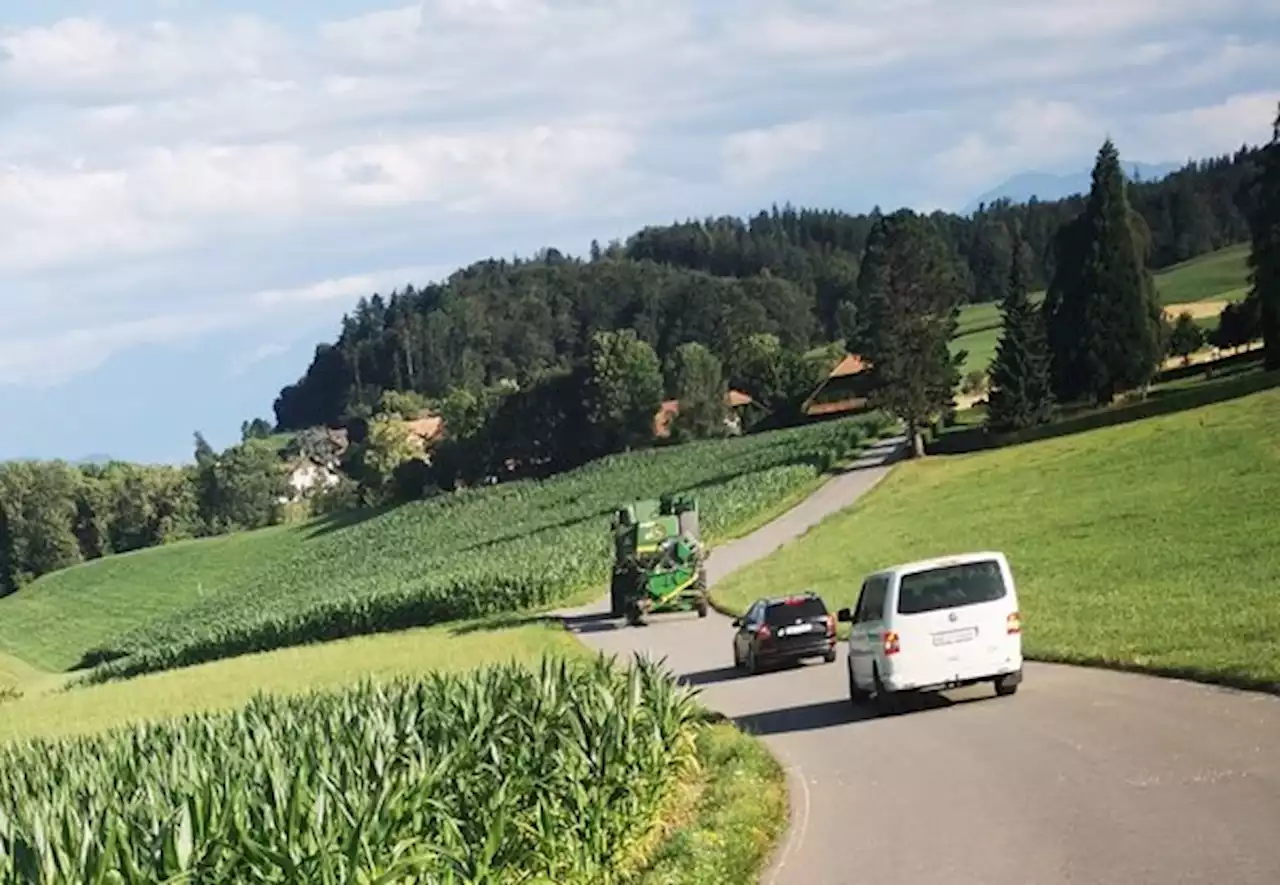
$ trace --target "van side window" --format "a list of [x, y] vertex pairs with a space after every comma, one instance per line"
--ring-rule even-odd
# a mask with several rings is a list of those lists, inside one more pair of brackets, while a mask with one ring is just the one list
[[862, 614], [868, 595], [867, 589], [870, 581], [864, 581], [860, 589], [858, 598], [852, 614], [852, 623], [856, 624], [862, 622]]
[[864, 589], [859, 602], [859, 606], [855, 619], [855, 623], [861, 623], [882, 620], [889, 579], [885, 577], [869, 578], [864, 585]]

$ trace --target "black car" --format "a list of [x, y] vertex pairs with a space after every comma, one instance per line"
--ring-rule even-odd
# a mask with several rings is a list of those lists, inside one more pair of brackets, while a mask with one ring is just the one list
[[828, 664], [836, 659], [836, 620], [820, 596], [812, 592], [792, 596], [757, 600], [742, 617], [731, 622], [737, 629], [733, 642], [734, 666], [753, 674], [765, 666], [794, 662], [805, 658], [822, 657]]

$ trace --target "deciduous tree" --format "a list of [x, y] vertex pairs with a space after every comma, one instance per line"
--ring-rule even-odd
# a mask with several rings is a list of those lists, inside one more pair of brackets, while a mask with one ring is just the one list
[[651, 441], [653, 436], [653, 420], [662, 402], [663, 380], [660, 363], [653, 347], [638, 338], [633, 329], [596, 333], [592, 339], [588, 358], [587, 411], [599, 451], [603, 453], [619, 451]]
[[726, 399], [728, 388], [721, 363], [710, 350], [695, 341], [678, 347], [671, 361], [672, 391], [679, 404], [679, 411], [673, 423], [672, 435], [679, 438], [702, 438], [723, 435], [728, 411]]
[[1169, 334], [1168, 351], [1171, 356], [1181, 358], [1185, 365], [1190, 363], [1190, 357], [1205, 344], [1205, 334], [1189, 312], [1184, 311], [1178, 315]]

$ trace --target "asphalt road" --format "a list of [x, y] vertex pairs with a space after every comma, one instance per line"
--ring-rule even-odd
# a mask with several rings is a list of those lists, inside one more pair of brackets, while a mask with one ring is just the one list
[[[1156, 678], [1043, 664], [1028, 664], [1019, 694], [997, 700], [988, 686], [940, 694], [902, 715], [883, 719], [848, 704], [843, 646], [838, 661], [746, 677], [732, 671], [730, 620], [713, 612], [703, 621], [692, 614], [654, 616], [647, 628], [629, 628], [608, 618], [606, 599], [565, 615], [567, 624], [589, 645], [612, 653], [649, 650], [702, 692], [702, 700], [762, 737], [789, 772], [792, 825], [762, 881], [766, 885], [904, 882], [923, 885], [1280, 885], [1280, 699]], [[847, 506], [884, 476], [900, 449], [899, 440], [866, 457], [864, 465], [831, 481], [802, 505], [748, 538], [717, 549], [707, 564], [711, 583], [786, 544], [827, 514]], [[858, 580], [850, 575], [849, 599], [827, 599], [832, 607], [851, 604]]]

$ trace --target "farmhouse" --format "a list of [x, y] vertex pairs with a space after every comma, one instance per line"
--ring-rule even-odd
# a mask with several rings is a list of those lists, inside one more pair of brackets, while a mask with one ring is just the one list
[[862, 412], [867, 409], [869, 390], [868, 364], [860, 355], [847, 354], [802, 404], [801, 412], [808, 417], [815, 418]]
[[315, 456], [303, 456], [286, 465], [289, 492], [278, 500], [281, 504], [297, 502], [338, 484], [342, 475], [335, 465], [328, 463], [323, 459]]
[[[756, 406], [754, 399], [742, 391], [731, 389], [725, 394], [730, 413], [725, 422], [731, 433], [742, 433], [743, 411]], [[664, 400], [654, 418], [654, 435], [658, 438], [666, 438], [670, 436], [671, 424], [679, 413], [679, 401], [675, 399]]]

